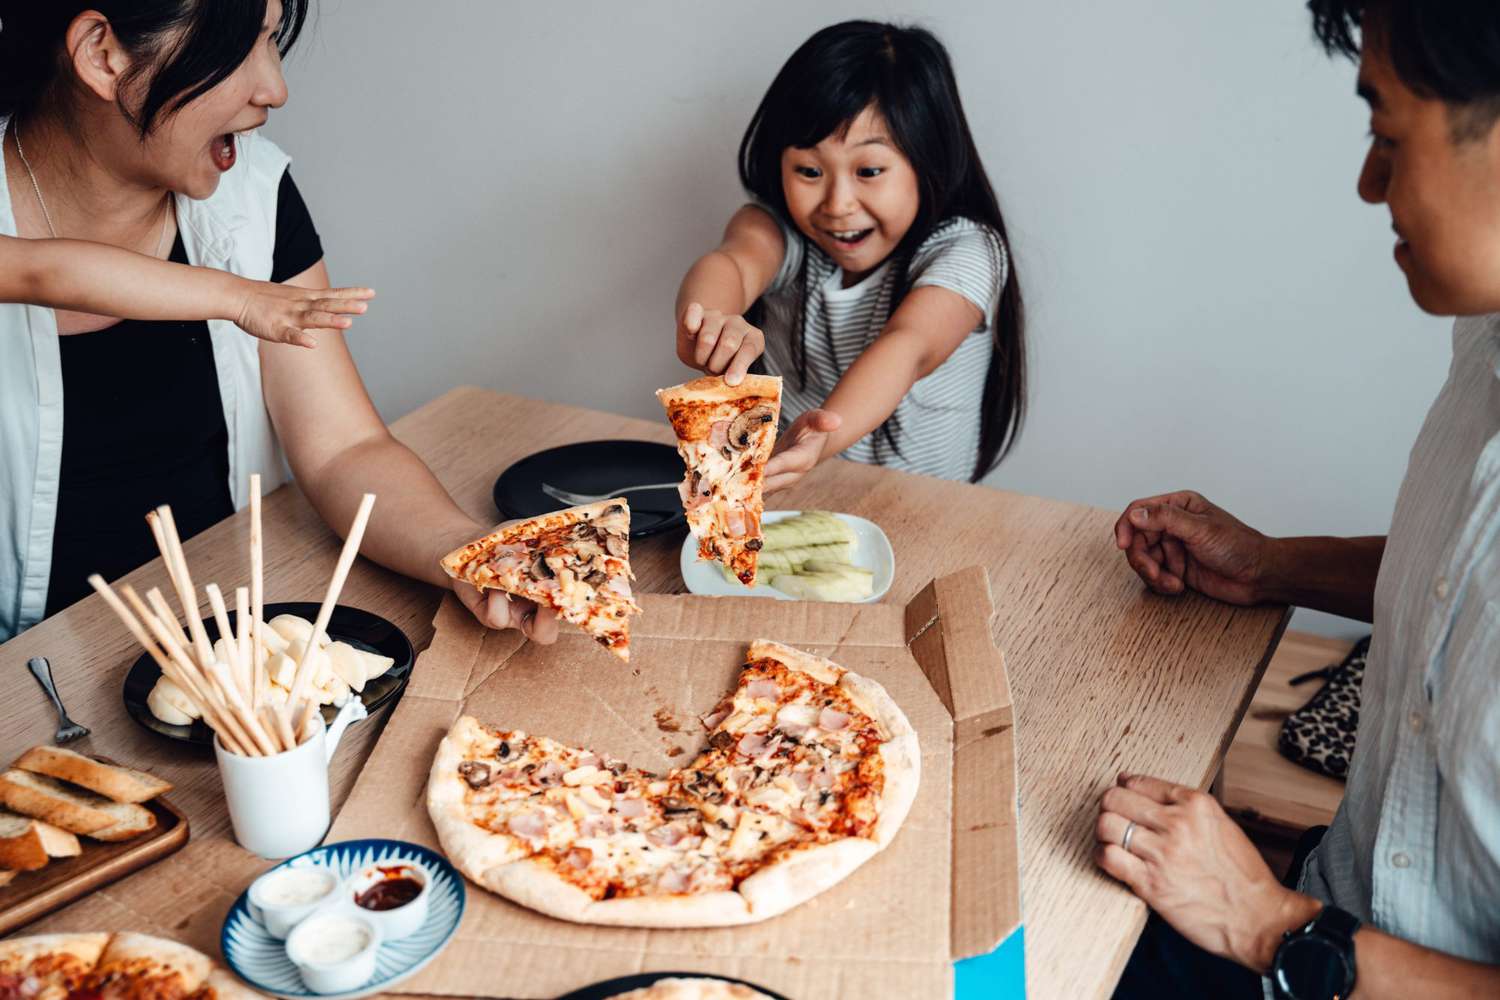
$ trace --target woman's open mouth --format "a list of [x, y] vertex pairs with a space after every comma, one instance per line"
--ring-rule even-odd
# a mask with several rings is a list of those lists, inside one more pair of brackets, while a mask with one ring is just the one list
[[234, 165], [236, 158], [236, 152], [235, 137], [233, 133], [225, 133], [215, 138], [210, 145], [210, 151], [216, 167], [222, 172], [230, 169]]

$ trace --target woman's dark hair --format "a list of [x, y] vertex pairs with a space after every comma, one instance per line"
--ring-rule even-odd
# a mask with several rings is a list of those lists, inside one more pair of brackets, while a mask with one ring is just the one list
[[[227, 78], [249, 56], [263, 25], [268, 0], [0, 0], [0, 115], [24, 115], [35, 109], [57, 82], [66, 59], [64, 48], [67, 29], [79, 13], [92, 9], [107, 17], [113, 32], [134, 58], [126, 84], [145, 83], [145, 95], [138, 107], [129, 107], [121, 100], [120, 109], [144, 139], [163, 114], [168, 117]], [[283, 55], [291, 48], [303, 26], [310, 0], [284, 0], [281, 19], [274, 36]]]
[[[918, 180], [920, 206], [913, 224], [892, 255], [900, 271], [893, 311], [909, 289], [906, 270], [914, 250], [944, 221], [959, 215], [990, 228], [1010, 250], [1005, 224], [964, 115], [951, 62], [942, 44], [927, 30], [863, 21], [849, 21], [820, 30], [798, 48], [778, 73], [750, 121], [739, 148], [739, 169], [742, 185], [793, 228], [782, 186], [782, 154], [787, 147], [810, 148], [832, 134], [843, 134], [864, 108], [874, 105], [884, 117], [894, 142], [912, 164]], [[976, 482], [996, 466], [1013, 445], [1021, 427], [1025, 406], [1024, 309], [1013, 253], [1009, 255], [1008, 275], [995, 312], [994, 345], [982, 399], [979, 458], [970, 480]], [[807, 254], [796, 287], [797, 305], [792, 347], [802, 381], [806, 380], [805, 332], [802, 302], [806, 293]], [[892, 418], [879, 431], [894, 448], [897, 429]]]
[[1416, 94], [1449, 104], [1455, 140], [1479, 138], [1488, 133], [1500, 115], [1500, 4], [1492, 0], [1309, 0], [1315, 34], [1327, 52], [1358, 59], [1362, 41], [1369, 41], [1373, 31], [1399, 78]]

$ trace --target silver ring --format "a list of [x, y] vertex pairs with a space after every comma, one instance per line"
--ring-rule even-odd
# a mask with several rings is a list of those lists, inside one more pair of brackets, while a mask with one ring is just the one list
[[1137, 825], [1134, 821], [1129, 821], [1124, 831], [1120, 845], [1125, 851], [1129, 852], [1131, 840], [1136, 829]]

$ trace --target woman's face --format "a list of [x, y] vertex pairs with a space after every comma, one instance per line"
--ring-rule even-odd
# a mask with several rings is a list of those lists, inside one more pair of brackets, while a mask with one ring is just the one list
[[[259, 36], [249, 55], [226, 79], [173, 114], [159, 118], [143, 143], [134, 140], [136, 165], [144, 181], [196, 199], [208, 198], [216, 189], [222, 174], [233, 166], [236, 158], [236, 133], [258, 128], [266, 122], [269, 109], [283, 106], [288, 94], [273, 33], [281, 18], [281, 0], [270, 0]], [[132, 97], [139, 101], [143, 95], [127, 95], [127, 105]]]
[[906, 156], [896, 147], [882, 114], [872, 105], [855, 118], [844, 135], [830, 135], [811, 148], [788, 147], [782, 153], [782, 183], [789, 214], [801, 232], [825, 251], [851, 279], [858, 280], [877, 268], [899, 246], [919, 212], [920, 200], [916, 173]]

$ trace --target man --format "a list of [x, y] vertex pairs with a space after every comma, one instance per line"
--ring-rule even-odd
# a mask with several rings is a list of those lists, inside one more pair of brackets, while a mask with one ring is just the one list
[[1357, 185], [1363, 200], [1388, 206], [1397, 236], [1395, 259], [1417, 304], [1430, 313], [1456, 316], [1451, 373], [1420, 431], [1387, 538], [1267, 538], [1193, 492], [1171, 493], [1132, 502], [1116, 524], [1116, 542], [1151, 590], [1168, 595], [1192, 590], [1232, 603], [1287, 602], [1374, 621], [1358, 738], [1343, 805], [1321, 842], [1294, 875], [1300, 892], [1282, 888], [1240, 829], [1203, 793], [1149, 777], [1124, 775], [1101, 799], [1095, 861], [1149, 903], [1154, 914], [1116, 996], [1281, 996], [1307, 1000], [1405, 998], [1500, 996], [1500, 314], [1500, 31], [1500, 3], [1491, 0], [1310, 0], [1316, 33], [1328, 50], [1359, 57], [1358, 94], [1370, 105], [1372, 142]]

